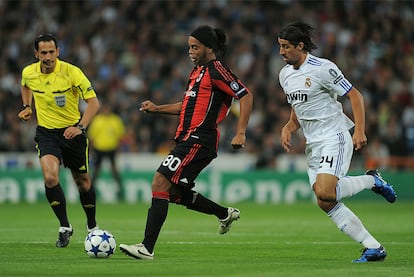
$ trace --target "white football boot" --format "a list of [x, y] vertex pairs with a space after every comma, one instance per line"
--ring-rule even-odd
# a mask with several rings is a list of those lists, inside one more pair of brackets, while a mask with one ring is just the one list
[[120, 244], [119, 246], [120, 250], [127, 255], [135, 258], [138, 259], [153, 260], [153, 258], [154, 254], [149, 252], [146, 248], [142, 243], [133, 245]]
[[224, 234], [228, 232], [230, 230], [232, 222], [240, 218], [240, 212], [239, 210], [235, 208], [229, 207], [228, 210], [228, 216], [224, 219], [220, 219], [219, 222], [219, 226], [218, 230], [219, 234]]

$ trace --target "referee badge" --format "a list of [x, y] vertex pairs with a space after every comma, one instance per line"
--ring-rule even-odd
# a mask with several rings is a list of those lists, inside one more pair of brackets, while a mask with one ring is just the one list
[[60, 107], [64, 107], [66, 103], [66, 96], [64, 95], [60, 96], [55, 96], [55, 101], [56, 105]]

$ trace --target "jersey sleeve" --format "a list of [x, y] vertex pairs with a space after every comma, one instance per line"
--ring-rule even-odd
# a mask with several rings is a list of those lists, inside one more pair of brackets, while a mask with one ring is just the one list
[[239, 99], [246, 95], [246, 94], [250, 93], [248, 89], [235, 74], [234, 74], [219, 61], [214, 61], [212, 68], [213, 70], [210, 72], [213, 86], [216, 86], [220, 90], [224, 92], [234, 98]]
[[29, 66], [24, 67], [21, 74], [21, 86], [27, 86], [28, 81], [28, 77], [32, 74], [33, 71], [32, 66], [28, 65]]
[[322, 83], [326, 87], [331, 91], [340, 96], [343, 96], [349, 92], [353, 86], [345, 77], [341, 71], [337, 66], [337, 65], [330, 61], [326, 61], [321, 67], [320, 76]]
[[96, 97], [96, 94], [89, 80], [81, 70], [81, 69], [75, 66], [73, 66], [72, 71], [72, 84], [75, 91], [79, 94], [82, 99], [88, 99]]

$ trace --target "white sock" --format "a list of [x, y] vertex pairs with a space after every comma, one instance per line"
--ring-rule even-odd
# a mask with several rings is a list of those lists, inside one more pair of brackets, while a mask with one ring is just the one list
[[349, 236], [354, 240], [362, 244], [366, 248], [379, 248], [381, 245], [365, 228], [359, 218], [348, 208], [340, 201], [337, 205], [328, 212], [328, 215], [341, 231]]
[[356, 194], [365, 189], [370, 189], [374, 186], [375, 182], [375, 180], [373, 176], [369, 175], [362, 175], [360, 176], [346, 176], [339, 179], [336, 188], [336, 199], [338, 202], [343, 199], [346, 198], [350, 197]]

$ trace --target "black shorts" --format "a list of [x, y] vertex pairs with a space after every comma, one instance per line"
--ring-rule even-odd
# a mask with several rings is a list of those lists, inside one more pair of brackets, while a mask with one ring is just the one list
[[116, 150], [106, 151], [101, 151], [94, 149], [93, 154], [94, 154], [93, 159], [94, 165], [96, 166], [100, 166], [104, 158], [108, 158], [111, 164], [115, 164], [115, 160]]
[[186, 141], [178, 142], [176, 146], [163, 161], [157, 170], [160, 173], [170, 180], [171, 183], [190, 188], [194, 187], [194, 181], [199, 174], [213, 159], [217, 157], [216, 148], [200, 144], [198, 140], [190, 138]]
[[84, 173], [88, 172], [88, 140], [85, 134], [79, 135], [72, 139], [65, 139], [63, 135], [65, 129], [48, 129], [37, 125], [36, 131], [35, 140], [39, 158], [47, 154], [50, 154], [57, 157], [62, 162], [64, 166], [69, 168], [73, 171], [81, 173]]

